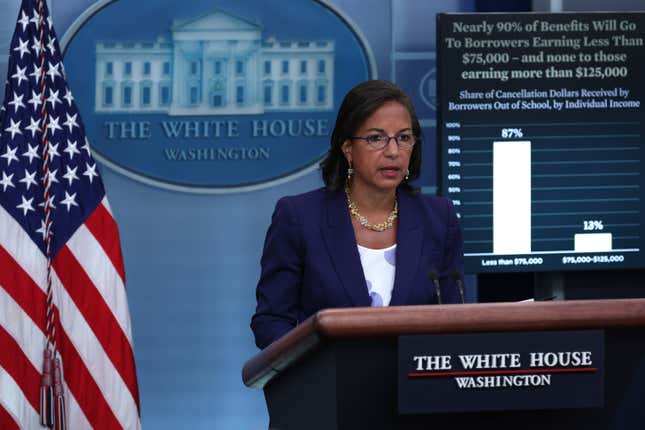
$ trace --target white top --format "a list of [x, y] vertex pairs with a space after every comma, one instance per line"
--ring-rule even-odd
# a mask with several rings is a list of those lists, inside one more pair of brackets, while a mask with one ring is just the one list
[[367, 284], [368, 291], [372, 300], [371, 306], [388, 306], [391, 300], [394, 283], [396, 260], [396, 243], [388, 248], [378, 249], [371, 249], [358, 245], [358, 249], [365, 279]]

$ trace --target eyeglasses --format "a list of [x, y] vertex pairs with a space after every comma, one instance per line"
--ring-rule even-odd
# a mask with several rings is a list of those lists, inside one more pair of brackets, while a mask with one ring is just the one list
[[416, 142], [416, 136], [406, 133], [394, 136], [390, 136], [383, 134], [374, 134], [363, 137], [357, 136], [351, 137], [351, 139], [356, 139], [365, 140], [370, 148], [377, 150], [383, 149], [388, 146], [391, 139], [394, 139], [400, 149], [409, 150], [413, 147]]

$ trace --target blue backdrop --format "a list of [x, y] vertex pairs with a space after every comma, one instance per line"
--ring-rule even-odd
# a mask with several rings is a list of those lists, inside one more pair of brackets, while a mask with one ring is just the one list
[[[176, 192], [144, 184], [102, 165], [101, 172], [114, 214], [119, 224], [126, 269], [126, 281], [131, 313], [144, 428], [167, 429], [266, 428], [268, 420], [262, 393], [244, 387], [241, 381], [241, 367], [256, 351], [249, 325], [255, 302], [254, 290], [259, 274], [259, 263], [263, 241], [275, 202], [281, 196], [307, 191], [322, 186], [319, 173], [314, 171], [287, 182], [256, 191], [211, 195]], [[414, 97], [428, 140], [422, 184], [431, 193], [435, 188], [434, 107], [432, 103], [434, 64], [435, 12], [473, 10], [470, 1], [443, 2], [372, 0], [368, 9], [362, 1], [340, 0], [329, 3], [357, 26], [372, 51], [377, 77], [396, 80]], [[56, 30], [60, 39], [89, 5], [86, 0], [54, 0], [49, 2]], [[6, 52], [18, 12], [19, 0], [0, 0], [0, 52]], [[85, 92], [87, 84], [70, 66], [70, 88], [77, 93]], [[335, 73], [343, 74], [342, 61], [337, 59]], [[6, 77], [6, 63], [0, 63], [0, 74]], [[235, 4], [229, 1], [211, 5], [217, 7]], [[317, 28], [318, 38], [325, 38], [324, 30]], [[112, 38], [118, 40], [120, 32], [112, 30]], [[80, 112], [89, 118], [93, 112]], [[87, 57], [95, 56], [90, 47]]]
[[[259, 263], [264, 237], [275, 202], [281, 196], [303, 192], [322, 185], [318, 171], [260, 190], [215, 195], [193, 194], [167, 190], [144, 184], [102, 165], [101, 172], [114, 214], [119, 224], [126, 268], [127, 286], [132, 319], [135, 351], [141, 396], [142, 421], [145, 428], [164, 429], [255, 429], [266, 428], [268, 420], [262, 393], [245, 388], [241, 381], [241, 367], [256, 351], [249, 326], [255, 303], [254, 291], [259, 273]], [[435, 131], [434, 80], [435, 12], [475, 10], [475, 1], [370, 0], [368, 8], [364, 0], [336, 0], [329, 2], [358, 26], [373, 54], [378, 77], [395, 80], [413, 96], [426, 136], [423, 176], [420, 183], [426, 192], [434, 192], [436, 183], [434, 135]], [[0, 76], [6, 76], [6, 57], [19, 6], [19, 0], [0, 0]], [[87, 0], [53, 0], [49, 5], [60, 38], [90, 4]], [[81, 83], [69, 81], [72, 91]], [[342, 73], [342, 66], [336, 65], [336, 73]], [[117, 25], [113, 34], [118, 37]]]

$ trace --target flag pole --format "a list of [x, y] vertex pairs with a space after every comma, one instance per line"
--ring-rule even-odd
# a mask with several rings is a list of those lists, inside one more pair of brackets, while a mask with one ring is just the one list
[[57, 356], [56, 335], [56, 321], [53, 300], [51, 244], [51, 207], [50, 188], [51, 184], [49, 170], [50, 155], [49, 150], [47, 120], [48, 116], [46, 94], [44, 27], [44, 0], [38, 0], [38, 11], [39, 17], [38, 24], [40, 53], [40, 85], [42, 106], [41, 111], [41, 131], [42, 135], [41, 144], [43, 162], [42, 167], [45, 237], [47, 267], [46, 322], [45, 332], [46, 336], [46, 343], [43, 358], [43, 372], [40, 391], [40, 413], [41, 425], [59, 430], [63, 430], [65, 426], [64, 401], [60, 370], [60, 361]]

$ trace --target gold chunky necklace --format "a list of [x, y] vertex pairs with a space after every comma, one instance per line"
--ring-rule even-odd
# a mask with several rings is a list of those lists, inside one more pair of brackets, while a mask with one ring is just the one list
[[345, 191], [347, 199], [348, 207], [352, 216], [356, 218], [362, 226], [366, 228], [374, 231], [381, 232], [391, 228], [398, 215], [398, 203], [395, 195], [395, 200], [394, 207], [384, 222], [377, 224], [372, 224], [368, 221], [366, 217], [361, 214], [360, 213], [355, 203], [351, 200], [349, 186], [345, 184]]

